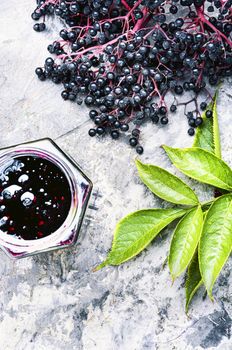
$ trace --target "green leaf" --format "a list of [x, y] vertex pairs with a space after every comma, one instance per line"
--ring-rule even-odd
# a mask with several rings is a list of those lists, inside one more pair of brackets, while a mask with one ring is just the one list
[[203, 222], [203, 215], [202, 211], [201, 206], [197, 206], [199, 207], [194, 208], [185, 215], [178, 224], [173, 235], [170, 247], [169, 260], [169, 267], [173, 280], [177, 277], [186, 269], [190, 262], [194, 254], [198, 244], [200, 238]]
[[193, 297], [203, 282], [200, 271], [198, 257], [198, 250], [196, 249], [195, 253], [189, 265], [187, 275], [187, 279], [185, 285], [186, 299], [186, 303], [185, 308], [187, 314], [189, 306], [189, 305]]
[[146, 186], [155, 194], [161, 198], [165, 200], [176, 204], [191, 205], [196, 205], [199, 203], [197, 197], [191, 188], [188, 186], [181, 180], [172, 174], [165, 170], [157, 166], [152, 165], [148, 164], [144, 164], [140, 161], [136, 161], [136, 165], [141, 179]]
[[98, 270], [107, 265], [118, 265], [132, 258], [141, 252], [159, 233], [159, 232], [174, 220], [184, 215], [188, 211], [183, 209], [173, 208], [171, 209], [150, 209], [137, 211], [125, 217], [117, 224], [114, 235], [114, 239], [112, 244], [112, 248], [108, 255], [107, 259], [94, 270]]
[[201, 182], [206, 183], [219, 188], [227, 190], [232, 190], [232, 171], [228, 165], [222, 160], [211, 153], [200, 148], [188, 148], [184, 149], [172, 148], [167, 146], [163, 146], [170, 159], [175, 166], [181, 171], [188, 176], [197, 180]]
[[[208, 105], [207, 110], [202, 113], [203, 122], [196, 130], [195, 138], [194, 140], [193, 147], [198, 147], [206, 150], [214, 154], [219, 158], [221, 158], [221, 154], [220, 139], [218, 122], [216, 101], [217, 97], [217, 92], [214, 97], [212, 102]], [[213, 113], [213, 114], [212, 118], [207, 118], [206, 115], [206, 111], [210, 109]]]
[[232, 247], [232, 194], [228, 194], [220, 197], [212, 204], [206, 216], [199, 245], [199, 262], [201, 274], [209, 296], [212, 297], [212, 288], [219, 274], [230, 254]]

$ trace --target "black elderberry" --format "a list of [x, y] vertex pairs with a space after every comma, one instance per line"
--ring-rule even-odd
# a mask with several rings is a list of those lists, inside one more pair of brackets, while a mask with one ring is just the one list
[[97, 127], [96, 131], [98, 135], [103, 135], [105, 133], [105, 129], [104, 128], [99, 126], [100, 127]]
[[208, 12], [214, 12], [214, 7], [213, 6], [209, 6], [207, 9]]
[[195, 125], [198, 126], [200, 126], [203, 122], [203, 121], [202, 117], [197, 117], [195, 121]]
[[105, 79], [101, 78], [98, 78], [96, 82], [97, 84], [97, 86], [102, 87], [105, 85]]
[[153, 123], [157, 124], [159, 122], [159, 118], [158, 115], [154, 114], [153, 113], [150, 117]]
[[178, 11], [178, 7], [175, 5], [171, 5], [169, 9], [170, 13], [172, 14], [176, 14]]
[[181, 95], [183, 92], [183, 87], [180, 85], [176, 85], [178, 86], [175, 86], [174, 90], [176, 94]]
[[206, 112], [206, 116], [207, 118], [211, 118], [213, 115], [213, 114], [211, 110], [207, 110]]
[[140, 97], [143, 98], [147, 97], [147, 91], [146, 93], [145, 89], [141, 89], [139, 92]]
[[139, 95], [135, 95], [133, 99], [135, 103], [135, 104], [139, 104], [141, 101], [141, 97]]
[[118, 119], [121, 120], [125, 118], [125, 114], [126, 115], [124, 110], [120, 109], [118, 111]]
[[50, 51], [48, 52], [52, 54], [55, 53], [55, 49], [53, 45], [49, 44], [51, 45], [48, 45], [47, 50]]
[[167, 113], [167, 108], [165, 106], [161, 106], [159, 109], [159, 114], [162, 115], [166, 115]]
[[108, 72], [107, 75], [107, 79], [112, 81], [113, 80], [115, 79], [115, 74], [112, 72]]
[[94, 120], [94, 118], [98, 116], [98, 112], [95, 110], [90, 110], [89, 114], [90, 118]]
[[164, 14], [160, 14], [157, 19], [159, 22], [160, 23], [165, 23], [166, 19], [166, 16]]
[[64, 100], [68, 100], [69, 96], [69, 92], [67, 90], [63, 90], [65, 91], [62, 91], [61, 95]]
[[142, 111], [141, 111], [137, 113], [135, 123], [139, 125], [144, 121], [145, 117], [145, 113]]
[[77, 14], [80, 10], [80, 6], [76, 3], [72, 4], [71, 4], [69, 8], [70, 10], [73, 14]]
[[76, 32], [72, 30], [73, 31], [68, 32], [67, 37], [68, 40], [72, 42], [74, 42], [76, 40], [77, 36]]
[[189, 111], [187, 114], [188, 119], [189, 118], [193, 118], [194, 117], [193, 112]]
[[96, 30], [92, 28], [89, 30], [89, 34], [93, 37], [95, 37], [97, 34], [97, 30]]
[[76, 98], [78, 99], [76, 101], [78, 105], [81, 105], [83, 102], [84, 101], [80, 98]]
[[42, 74], [38, 76], [39, 80], [44, 81], [46, 80], [46, 76], [45, 73], [42, 73]]
[[113, 25], [109, 22], [105, 22], [103, 25], [103, 28], [106, 30], [110, 30], [112, 26]]
[[189, 85], [189, 90], [194, 90], [195, 88], [195, 84], [192, 82], [190, 82]]
[[188, 122], [189, 126], [194, 127], [196, 126], [195, 121], [195, 119], [191, 117], [191, 118], [188, 119]]
[[176, 27], [181, 28], [183, 26], [184, 22], [185, 21], [181, 18], [179, 18], [175, 20], [175, 23]]
[[168, 63], [168, 58], [164, 56], [163, 55], [160, 59], [160, 62], [165, 65]]
[[188, 129], [188, 134], [191, 136], [193, 136], [195, 133], [194, 127], [193, 129], [192, 127]]
[[142, 153], [143, 155], [144, 150], [142, 146], [138, 145], [136, 147], [136, 152], [141, 155]]
[[203, 112], [207, 107], [207, 103], [205, 102], [201, 102], [200, 107]]
[[232, 32], [232, 24], [230, 23], [226, 23], [224, 26], [224, 31], [227, 35], [228, 34]]
[[[191, 17], [192, 19], [197, 17], [197, 15], [195, 11], [190, 11], [188, 15], [190, 19]], [[203, 0], [197, 0], [199, 3], [205, 1]]]
[[110, 56], [109, 57], [109, 62], [113, 64], [117, 61], [117, 59], [116, 55], [112, 55]]
[[120, 127], [121, 131], [126, 132], [129, 130], [129, 125], [124, 123], [123, 125], [122, 123]]
[[112, 115], [108, 115], [107, 117], [107, 121], [111, 124], [115, 123], [116, 119], [115, 116]]
[[33, 12], [31, 15], [32, 19], [35, 20], [39, 20], [41, 16], [42, 15], [38, 12]]
[[71, 92], [70, 94], [69, 92], [68, 99], [71, 101], [75, 101], [76, 97], [76, 94], [75, 94]]
[[93, 82], [93, 84], [92, 82], [89, 86], [89, 91], [95, 92], [99, 89], [98, 88], [97, 84]]
[[131, 137], [129, 140], [129, 142], [130, 146], [135, 147], [136, 146], [138, 142], [136, 137]]
[[201, 43], [203, 41], [204, 37], [201, 33], [197, 33], [199, 34], [196, 34], [194, 38], [196, 42]]
[[134, 15], [136, 20], [138, 20], [142, 18], [143, 18], [143, 12], [138, 10], [134, 12], [136, 13]]
[[161, 74], [160, 73], [156, 73], [154, 77], [154, 79], [158, 82], [162, 81], [163, 78]]
[[63, 29], [60, 31], [60, 37], [65, 40], [69, 39], [68, 38], [68, 34], [67, 30]]
[[161, 124], [165, 125], [168, 124], [169, 121], [167, 117], [165, 116], [163, 117], [162, 117], [160, 121], [161, 123]]
[[173, 104], [172, 104], [170, 108], [171, 113], [172, 112], [175, 112], [177, 110], [177, 106]]
[[93, 104], [94, 100], [93, 96], [89, 95], [87, 96], [86, 96], [85, 100], [85, 104], [89, 106], [91, 106]]
[[191, 6], [193, 4], [193, 0], [180, 0], [180, 4], [183, 6]]
[[140, 130], [138, 129], [133, 129], [132, 132], [132, 136], [133, 136], [137, 138], [138, 138], [140, 134]]
[[96, 134], [96, 130], [94, 129], [89, 129], [89, 133], [88, 131], [89, 136], [94, 137]]
[[[102, 113], [106, 113], [108, 110], [107, 106], [103, 104], [99, 106], [99, 108]], [[87, 105], [90, 105], [88, 102]], [[85, 102], [86, 104], [86, 99]]]
[[194, 68], [192, 71], [192, 72], [194, 76], [198, 76], [199, 74], [199, 69], [198, 68]]
[[96, 126], [97, 125], [101, 125], [102, 121], [101, 117], [100, 116], [96, 116], [94, 120]]
[[35, 72], [37, 76], [40, 76], [44, 73], [42, 68], [39, 67], [35, 69]]
[[121, 87], [116, 87], [114, 91], [115, 94], [117, 95], [121, 95], [123, 92]]
[[125, 79], [128, 84], [133, 84], [134, 80], [134, 76], [130, 74], [128, 75], [127, 75]]
[[129, 91], [130, 90], [126, 87], [123, 87], [123, 93], [126, 97], [128, 95]]
[[111, 131], [111, 137], [114, 139], [118, 139], [120, 135], [119, 131], [115, 130]]
[[61, 81], [59, 77], [60, 76], [54, 76], [53, 75], [52, 80], [55, 84], [59, 84]]
[[45, 65], [50, 66], [52, 66], [54, 64], [54, 60], [50, 57], [48, 57], [45, 61]]
[[114, 124], [113, 124], [115, 129], [119, 129], [121, 127], [121, 123], [119, 121], [115, 121]]
[[204, 0], [194, 0], [194, 4], [196, 7], [200, 7], [204, 4]]
[[46, 27], [45, 23], [36, 23], [33, 27], [34, 30], [38, 32], [40, 32], [44, 31]]

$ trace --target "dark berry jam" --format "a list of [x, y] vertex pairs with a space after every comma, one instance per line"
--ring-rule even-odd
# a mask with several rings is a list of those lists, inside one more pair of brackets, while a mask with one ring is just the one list
[[8, 234], [22, 239], [29, 240], [39, 239], [49, 235], [58, 229], [63, 223], [68, 215], [71, 204], [71, 193], [68, 181], [63, 171], [52, 162], [37, 156], [28, 156], [15, 157], [0, 167], [0, 230]]

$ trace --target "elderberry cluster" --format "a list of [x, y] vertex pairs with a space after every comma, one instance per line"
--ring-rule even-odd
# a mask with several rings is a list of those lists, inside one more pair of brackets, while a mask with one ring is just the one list
[[[89, 136], [110, 134], [113, 139], [118, 139], [122, 134], [126, 134], [130, 144], [139, 153], [144, 152], [140, 142], [140, 125], [147, 121], [164, 125], [169, 122], [169, 113], [174, 113], [180, 104], [177, 97], [189, 91], [193, 96], [188, 102], [184, 103], [185, 107], [191, 102], [196, 106], [194, 110], [186, 112], [189, 127], [188, 134], [193, 135], [196, 127], [202, 124], [203, 120], [200, 116], [197, 100], [200, 93], [209, 100], [208, 85], [215, 86], [225, 77], [232, 75], [232, 1], [205, 0], [141, 0], [137, 1], [129, 0], [76, 0], [71, 2], [62, 0], [39, 0], [32, 17], [35, 21], [42, 16], [54, 13], [65, 21], [67, 26], [60, 31], [60, 39], [48, 46], [49, 53], [57, 56], [56, 61], [51, 57], [47, 58], [43, 67], [35, 69], [39, 80], [51, 79], [56, 84], [62, 83], [64, 87], [61, 95], [64, 100], [74, 101], [79, 105], [83, 103], [90, 107], [89, 115], [96, 127], [89, 129]], [[167, 92], [174, 94], [174, 102], [168, 107], [165, 100]], [[202, 102], [199, 109], [205, 110], [208, 103]], [[35, 23], [39, 26], [44, 23]]]
[[[87, 25], [89, 21], [93, 22], [108, 18], [109, 12], [111, 13], [111, 18], [117, 17], [125, 14], [125, 9], [120, 7], [121, 0], [94, 0], [90, 1], [82, 0], [71, 1], [37, 0], [37, 6], [31, 16], [33, 20], [38, 20], [42, 17], [46, 15], [55, 15], [59, 17], [65, 21], [66, 25], [70, 27], [79, 26], [83, 26]], [[114, 8], [110, 9], [113, 3]]]

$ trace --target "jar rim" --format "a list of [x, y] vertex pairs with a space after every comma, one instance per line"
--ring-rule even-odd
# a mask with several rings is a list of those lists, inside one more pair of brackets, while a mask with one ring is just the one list
[[70, 166], [60, 157], [56, 154], [44, 149], [37, 148], [32, 146], [28, 147], [25, 144], [20, 147], [3, 152], [0, 157], [0, 167], [8, 159], [15, 158], [19, 156], [36, 156], [47, 160], [58, 166], [65, 176], [68, 182], [71, 194], [70, 207], [67, 215], [63, 223], [58, 229], [51, 233], [47, 236], [38, 239], [28, 240], [21, 239], [10, 235], [0, 230], [0, 246], [11, 249], [13, 245], [15, 249], [15, 247], [28, 249], [45, 250], [55, 242], [60, 241], [60, 242], [64, 241], [70, 237], [70, 231], [66, 237], [65, 231], [72, 225], [74, 219], [80, 210], [79, 200], [78, 195], [78, 188], [76, 183], [74, 180], [75, 176]]

